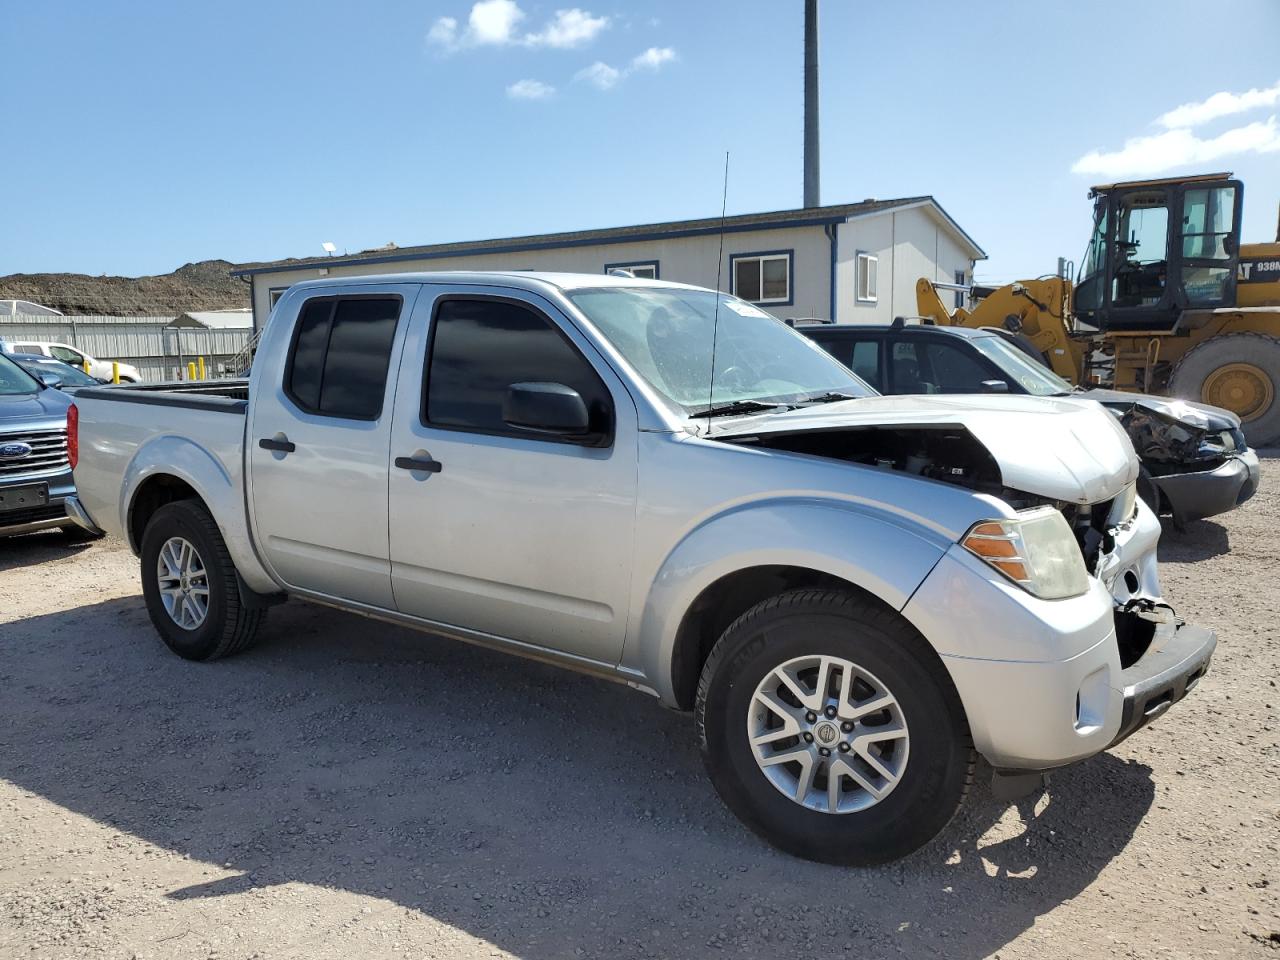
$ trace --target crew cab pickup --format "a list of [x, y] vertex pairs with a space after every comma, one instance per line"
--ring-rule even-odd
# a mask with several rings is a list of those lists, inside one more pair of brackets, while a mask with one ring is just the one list
[[249, 381], [80, 390], [68, 422], [79, 509], [91, 527], [125, 538], [140, 558], [144, 600], [159, 635], [177, 655], [205, 661], [243, 650], [255, 639], [268, 606], [289, 595], [616, 679], [693, 714], [707, 771], [723, 800], [750, 827], [777, 846], [806, 858], [851, 865], [881, 862], [909, 853], [943, 830], [965, 796], [981, 754], [1007, 794], [1039, 784], [1043, 772], [1104, 751], [1171, 707], [1206, 673], [1216, 641], [1211, 631], [1182, 623], [1162, 598], [1155, 555], [1159, 524], [1135, 493], [1139, 465], [1122, 427], [1096, 404], [1066, 398], [953, 396], [881, 397], [817, 346], [752, 304], [704, 288], [626, 277], [556, 274], [436, 273], [304, 281], [282, 295], [264, 331]]

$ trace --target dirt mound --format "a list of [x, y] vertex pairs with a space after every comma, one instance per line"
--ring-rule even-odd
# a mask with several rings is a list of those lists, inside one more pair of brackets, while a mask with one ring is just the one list
[[221, 259], [186, 264], [169, 274], [132, 278], [61, 273], [21, 274], [0, 277], [0, 299], [23, 299], [48, 306], [70, 315], [176, 315], [189, 311], [250, 307], [247, 285], [229, 274], [234, 264]]

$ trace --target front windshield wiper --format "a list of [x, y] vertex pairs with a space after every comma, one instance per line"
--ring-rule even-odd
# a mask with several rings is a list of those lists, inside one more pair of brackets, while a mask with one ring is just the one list
[[789, 409], [788, 404], [751, 399], [742, 399], [691, 412], [689, 416], [694, 418], [728, 416], [764, 411], [781, 412]]
[[822, 404], [862, 398], [857, 395], [835, 391], [831, 391], [822, 394], [810, 397], [806, 397], [797, 402], [798, 405]]

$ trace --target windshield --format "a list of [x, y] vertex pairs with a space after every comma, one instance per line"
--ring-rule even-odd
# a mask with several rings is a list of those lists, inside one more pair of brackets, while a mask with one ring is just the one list
[[[570, 299], [652, 387], [690, 416], [730, 404], [772, 403], [787, 404], [827, 398], [833, 394], [857, 397], [875, 395], [875, 391], [816, 345], [761, 309], [729, 295], [693, 289], [611, 287], [570, 292]], [[716, 329], [714, 391], [711, 377], [713, 325]]]
[[1007, 375], [1017, 382], [1029, 393], [1036, 396], [1049, 396], [1070, 394], [1073, 389], [1070, 384], [999, 336], [972, 337], [971, 342], [976, 349], [993, 362]]
[[100, 386], [99, 381], [78, 368], [54, 359], [33, 357], [13, 360], [26, 371], [38, 377], [45, 375], [51, 375], [57, 377], [63, 386]]
[[10, 396], [29, 395], [38, 392], [40, 388], [39, 383], [7, 357], [0, 355], [0, 396]]

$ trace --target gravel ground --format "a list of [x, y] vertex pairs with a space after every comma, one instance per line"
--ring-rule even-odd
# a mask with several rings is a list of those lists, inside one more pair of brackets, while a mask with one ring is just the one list
[[300, 603], [272, 610], [264, 643], [244, 656], [211, 665], [188, 664], [166, 652], [150, 628], [139, 595], [135, 560], [120, 543], [69, 546], [56, 533], [0, 542], [0, 957], [276, 958], [421, 957], [872, 957], [1280, 957], [1280, 753], [1278, 667], [1280, 460], [1268, 459], [1262, 493], [1240, 511], [1163, 536], [1165, 591], [1184, 617], [1218, 629], [1220, 643], [1212, 671], [1187, 702], [1116, 750], [1055, 775], [1048, 791], [1009, 806], [981, 787], [943, 837], [903, 862], [870, 871], [812, 865], [772, 851], [737, 825], [704, 779], [689, 719], [619, 686]]

